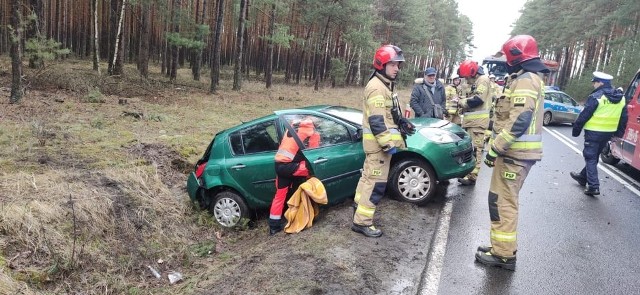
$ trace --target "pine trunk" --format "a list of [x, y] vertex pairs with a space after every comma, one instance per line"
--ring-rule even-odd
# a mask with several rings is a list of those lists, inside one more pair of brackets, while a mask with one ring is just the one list
[[224, 0], [219, 0], [217, 4], [216, 24], [213, 39], [214, 46], [213, 50], [213, 54], [211, 62], [211, 76], [210, 93], [215, 94], [219, 80], [220, 70], [220, 64], [221, 42], [221, 35], [223, 23], [224, 15]]
[[22, 38], [20, 27], [21, 20], [20, 13], [21, 0], [12, 0], [11, 13], [11, 22], [12, 30], [11, 47], [10, 52], [12, 63], [12, 81], [10, 99], [9, 103], [18, 103], [21, 99], [23, 94], [22, 77], [22, 50], [21, 46]]
[[232, 89], [237, 91], [241, 90], [242, 86], [242, 67], [244, 47], [244, 30], [246, 15], [246, 9], [247, 11], [246, 2], [248, 0], [240, 0], [240, 10], [238, 26], [236, 45], [236, 52], [234, 68], [234, 80]]

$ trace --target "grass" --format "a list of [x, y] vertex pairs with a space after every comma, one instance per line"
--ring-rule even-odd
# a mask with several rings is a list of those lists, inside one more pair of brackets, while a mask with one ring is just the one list
[[[222, 81], [217, 95], [207, 94], [208, 82], [191, 81], [188, 69], [181, 69], [175, 85], [157, 72], [148, 80], [139, 79], [133, 67], [127, 67], [123, 77], [99, 76], [93, 72], [89, 61], [72, 61], [53, 65], [39, 77], [31, 77], [31, 87], [20, 104], [9, 104], [8, 91], [0, 91], [0, 250], [0, 289], [7, 294], [65, 293], [104, 294], [175, 294], [175, 288], [152, 276], [146, 266], [151, 264], [166, 277], [168, 271], [175, 270], [196, 278], [200, 269], [210, 255], [221, 261], [232, 259], [234, 253], [216, 252], [219, 243], [233, 244], [241, 235], [223, 235], [208, 213], [197, 209], [190, 202], [185, 191], [186, 174], [218, 131], [281, 109], [318, 104], [334, 104], [360, 108], [362, 88], [323, 88], [319, 91], [304, 85], [276, 85], [267, 90], [261, 81], [244, 81], [242, 91], [230, 91], [232, 81]], [[405, 105], [411, 89], [400, 90]], [[0, 66], [10, 68], [6, 57], [0, 57]], [[9, 85], [9, 76], [0, 76], [1, 85]], [[187, 281], [180, 289], [188, 290], [194, 281]]]

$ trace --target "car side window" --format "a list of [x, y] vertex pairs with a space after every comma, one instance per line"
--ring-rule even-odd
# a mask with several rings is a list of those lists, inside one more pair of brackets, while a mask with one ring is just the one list
[[562, 98], [556, 93], [552, 93], [550, 94], [551, 96], [553, 101], [555, 102], [562, 103]]
[[296, 132], [300, 132], [300, 127], [299, 129], [300, 122], [309, 120], [313, 122], [313, 127], [315, 131], [319, 136], [319, 144], [316, 146], [309, 146], [307, 141], [305, 141], [306, 148], [310, 149], [344, 143], [347, 142], [351, 142], [351, 136], [347, 127], [339, 122], [329, 119], [312, 115], [303, 114], [290, 114], [285, 116], [286, 120], [291, 123]]
[[351, 141], [351, 136], [347, 127], [335, 121], [323, 118], [318, 118], [317, 124], [317, 130], [320, 134], [321, 140], [321, 146], [334, 145], [349, 142]]
[[552, 100], [551, 96], [548, 92], [547, 94], [546, 92], [545, 97], [544, 99], [550, 101]]
[[574, 105], [573, 101], [569, 96], [562, 94], [561, 93], [562, 101], [565, 104], [571, 105]]
[[256, 124], [235, 132], [230, 135], [230, 142], [232, 150], [235, 155], [251, 154], [272, 151], [276, 151], [278, 148], [276, 127], [275, 126], [275, 121], [272, 120]]

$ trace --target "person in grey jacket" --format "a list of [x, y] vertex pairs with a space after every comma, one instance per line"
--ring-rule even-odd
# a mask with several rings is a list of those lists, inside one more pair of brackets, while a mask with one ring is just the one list
[[[446, 114], [445, 109], [446, 97], [444, 85], [436, 79], [436, 69], [432, 67], [425, 68], [423, 79], [416, 79], [416, 83], [413, 89], [410, 100], [410, 106], [415, 113], [415, 117], [431, 117], [441, 119], [443, 119]], [[428, 96], [430, 95], [432, 99]]]

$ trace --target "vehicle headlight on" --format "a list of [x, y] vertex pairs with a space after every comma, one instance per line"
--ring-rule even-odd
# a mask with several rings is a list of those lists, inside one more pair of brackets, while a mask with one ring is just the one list
[[423, 128], [418, 131], [421, 135], [434, 142], [440, 144], [457, 142], [461, 140], [459, 136], [451, 132], [444, 130], [436, 128]]

